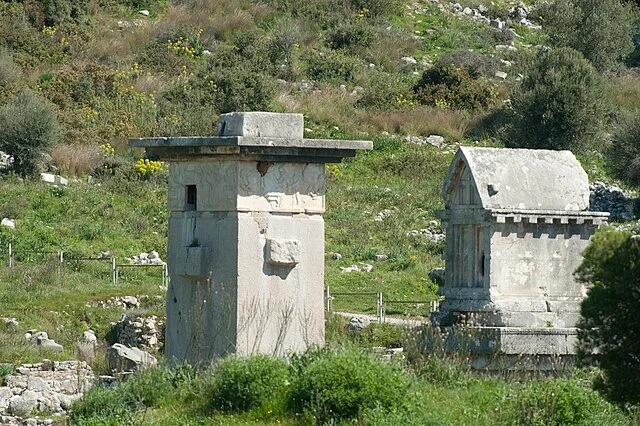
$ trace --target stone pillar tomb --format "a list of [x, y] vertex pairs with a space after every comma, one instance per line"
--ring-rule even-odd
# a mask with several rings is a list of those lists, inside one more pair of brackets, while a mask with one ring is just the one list
[[221, 114], [216, 136], [132, 139], [130, 146], [146, 148], [147, 156], [170, 163], [168, 207], [170, 211], [168, 245], [168, 264], [171, 281], [168, 289], [165, 355], [170, 362], [206, 363], [217, 357], [234, 353], [242, 355], [257, 353], [277, 355], [301, 351], [324, 342], [324, 311], [323, 306], [324, 258], [325, 163], [338, 162], [344, 157], [353, 157], [357, 150], [373, 148], [370, 141], [319, 140], [303, 139], [303, 115], [256, 112]]

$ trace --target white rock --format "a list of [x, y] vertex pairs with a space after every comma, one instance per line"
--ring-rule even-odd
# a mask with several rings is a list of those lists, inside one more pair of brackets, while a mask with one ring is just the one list
[[373, 265], [368, 264], [364, 264], [360, 269], [361, 272], [371, 272], [373, 269]]
[[41, 173], [41, 180], [48, 183], [57, 184], [65, 186], [67, 186], [69, 182], [68, 179], [61, 177], [61, 176], [49, 173]]
[[411, 57], [403, 57], [400, 59], [403, 64], [408, 65], [417, 65], [417, 61], [415, 58]]
[[144, 9], [142, 10], [140, 10], [139, 13], [140, 14], [144, 16], [149, 16], [150, 12], [148, 10]]
[[342, 273], [357, 272], [361, 271], [360, 270], [359, 266], [354, 264], [347, 267], [341, 267], [340, 269]]
[[429, 135], [425, 140], [425, 142], [433, 146], [440, 148], [444, 147], [445, 145], [444, 141], [445, 141], [444, 137], [437, 135]]
[[5, 218], [4, 217], [0, 223], [3, 226], [5, 226], [12, 229], [16, 229], [16, 224], [14, 219]]
[[157, 359], [148, 353], [136, 348], [128, 348], [121, 344], [116, 343], [108, 349], [107, 354], [109, 370], [117, 373], [138, 371], [147, 367], [152, 366], [157, 364]]
[[97, 338], [94, 331], [92, 330], [87, 330], [83, 332], [83, 338], [84, 342], [91, 344], [97, 344]]

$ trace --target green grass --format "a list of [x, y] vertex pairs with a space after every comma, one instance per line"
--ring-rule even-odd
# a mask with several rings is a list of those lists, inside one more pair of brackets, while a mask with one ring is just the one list
[[[435, 220], [435, 212], [443, 207], [440, 195], [442, 181], [452, 155], [430, 146], [418, 146], [404, 143], [397, 139], [374, 139], [374, 151], [360, 155], [353, 161], [329, 167], [331, 173], [327, 193], [325, 281], [333, 293], [346, 292], [382, 291], [388, 300], [428, 301], [434, 299], [436, 287], [427, 274], [434, 267], [442, 266], [443, 243], [435, 243], [422, 236], [408, 236], [408, 231], [429, 228], [429, 222]], [[375, 314], [375, 296], [337, 296], [333, 303], [336, 309], [351, 308]], [[370, 273], [359, 272], [342, 273], [339, 268], [366, 262], [375, 267]], [[380, 222], [374, 219], [384, 209], [392, 210], [392, 214]], [[403, 313], [406, 304], [392, 307], [390, 313]], [[374, 256], [380, 254], [388, 256], [385, 262], [374, 262]], [[428, 313], [428, 303], [425, 308], [411, 309], [412, 313]], [[339, 261], [332, 260], [331, 255], [334, 251], [343, 255]]]

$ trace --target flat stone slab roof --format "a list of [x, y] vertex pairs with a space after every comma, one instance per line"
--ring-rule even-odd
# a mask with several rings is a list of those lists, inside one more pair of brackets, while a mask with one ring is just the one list
[[212, 156], [231, 156], [236, 155], [259, 161], [318, 162], [327, 163], [338, 162], [345, 157], [354, 157], [357, 150], [371, 150], [373, 146], [372, 141], [287, 138], [283, 138], [248, 136], [222, 136], [200, 137], [167, 137], [130, 139], [129, 143], [131, 147], [145, 148], [148, 155], [167, 161], [193, 161], [198, 157], [205, 159]]

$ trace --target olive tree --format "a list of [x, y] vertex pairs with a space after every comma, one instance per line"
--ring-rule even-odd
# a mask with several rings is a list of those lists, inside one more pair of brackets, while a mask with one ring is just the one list
[[604, 90], [604, 82], [602, 77], [581, 53], [569, 48], [562, 48], [541, 52], [528, 67], [522, 80], [511, 89], [512, 113], [506, 142], [507, 146], [538, 149], [558, 149], [580, 150], [594, 143], [604, 123], [608, 107]]
[[33, 175], [37, 173], [38, 158], [45, 150], [56, 142], [59, 134], [57, 115], [50, 104], [33, 92], [23, 91], [5, 105], [0, 107], [0, 149], [14, 157], [13, 170], [23, 176]]
[[630, 54], [634, 49], [633, 35], [635, 27], [635, 6], [630, 2], [623, 0], [554, 0], [539, 7], [538, 12], [543, 18], [543, 30], [548, 34], [551, 44], [556, 47], [570, 47], [581, 52], [600, 72], [612, 70]]

